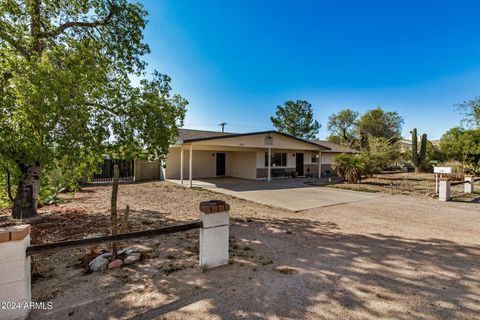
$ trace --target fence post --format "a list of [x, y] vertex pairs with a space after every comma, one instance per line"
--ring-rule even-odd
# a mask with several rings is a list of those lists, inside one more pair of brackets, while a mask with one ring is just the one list
[[30, 225], [20, 225], [8, 227], [0, 228], [0, 301], [5, 304], [0, 310], [0, 319], [24, 319], [28, 316], [31, 299], [30, 257], [26, 257], [26, 249], [30, 244]]
[[441, 178], [439, 182], [439, 200], [442, 201], [448, 201], [451, 199], [450, 194], [450, 182], [449, 180], [445, 178]]
[[229, 260], [229, 214], [230, 206], [223, 201], [217, 200], [210, 200], [212, 201], [200, 202], [200, 219], [204, 225], [200, 230], [199, 261], [202, 268], [207, 269], [227, 264]]
[[475, 177], [472, 175], [465, 175], [464, 179], [465, 179], [466, 182], [464, 184], [464, 193], [474, 193], [474, 187]]

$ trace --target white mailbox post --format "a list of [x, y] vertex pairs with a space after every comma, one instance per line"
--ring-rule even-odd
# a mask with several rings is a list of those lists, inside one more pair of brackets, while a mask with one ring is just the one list
[[200, 219], [204, 225], [200, 230], [200, 236], [199, 255], [201, 267], [207, 269], [228, 264], [229, 258], [229, 215], [230, 205], [220, 200], [204, 201], [200, 203]]
[[436, 182], [435, 187], [435, 194], [438, 194], [439, 190], [439, 173], [441, 178], [442, 176], [442, 174], [451, 174], [453, 170], [452, 171], [452, 167], [434, 167], [435, 178]]

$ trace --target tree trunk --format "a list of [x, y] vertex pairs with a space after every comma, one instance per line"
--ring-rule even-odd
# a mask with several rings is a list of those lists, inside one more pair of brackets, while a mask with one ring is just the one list
[[22, 173], [22, 179], [20, 180], [16, 195], [14, 200], [14, 204], [12, 212], [12, 217], [15, 219], [21, 219], [37, 216], [38, 197], [40, 186], [41, 164], [36, 164], [28, 167], [21, 164], [19, 164], [19, 168]]
[[14, 197], [12, 196], [11, 185], [11, 176], [10, 172], [8, 168], [5, 168], [7, 175], [7, 192], [9, 200], [12, 202], [14, 201]]
[[416, 174], [420, 173], [421, 169], [422, 168], [418, 166], [414, 168], [414, 170], [415, 174]]

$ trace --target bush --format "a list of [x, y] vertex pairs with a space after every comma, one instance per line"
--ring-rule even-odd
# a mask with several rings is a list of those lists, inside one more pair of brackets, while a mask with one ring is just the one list
[[339, 176], [350, 183], [356, 183], [361, 180], [361, 176], [365, 169], [365, 165], [364, 160], [361, 155], [355, 154], [357, 155], [347, 154], [341, 154], [334, 157], [332, 167], [336, 172]]

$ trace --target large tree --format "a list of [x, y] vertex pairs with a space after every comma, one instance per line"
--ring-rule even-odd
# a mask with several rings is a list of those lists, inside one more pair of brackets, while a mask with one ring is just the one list
[[366, 147], [368, 146], [368, 137], [383, 138], [395, 142], [401, 139], [401, 132], [403, 124], [403, 118], [396, 112], [387, 112], [379, 107], [368, 111], [361, 116], [358, 122], [357, 128], [360, 138], [361, 146]]
[[[19, 178], [12, 215], [17, 218], [36, 215], [38, 194], [43, 168], [56, 161], [70, 161], [88, 169], [102, 153], [110, 153], [120, 157], [131, 157], [138, 155], [157, 157], [165, 154], [169, 144], [177, 134], [177, 126], [182, 124], [187, 102], [180, 96], [171, 94], [169, 77], [155, 72], [150, 80], [145, 80], [145, 63], [141, 57], [149, 52], [149, 48], [143, 41], [146, 12], [141, 5], [125, 0], [75, 0], [67, 1], [45, 0], [0, 0], [0, 158], [8, 168], [16, 168]], [[132, 86], [130, 76], [142, 78], [138, 86]]]
[[355, 142], [356, 136], [356, 127], [359, 113], [350, 109], [344, 109], [335, 114], [331, 114], [328, 121], [327, 128], [330, 132], [329, 141], [336, 142], [340, 142], [341, 144], [353, 147]]
[[471, 100], [460, 103], [456, 105], [459, 111], [464, 115], [463, 122], [467, 127], [480, 128], [480, 97], [476, 97]]
[[440, 141], [440, 148], [446, 159], [459, 161], [463, 163], [466, 171], [477, 173], [480, 173], [480, 129], [466, 129], [458, 127], [449, 130], [443, 135]]
[[306, 139], [315, 139], [321, 126], [313, 117], [313, 110], [311, 104], [304, 100], [298, 100], [296, 101], [286, 101], [283, 106], [277, 106], [275, 117], [271, 117], [271, 120], [274, 126], [281, 132], [287, 133], [296, 137]]

